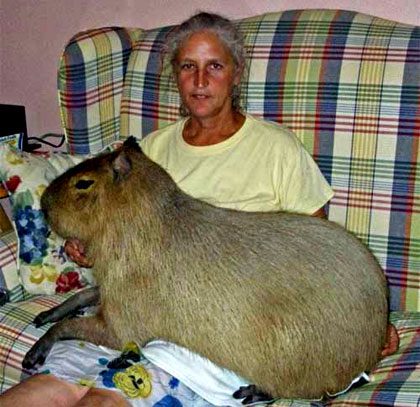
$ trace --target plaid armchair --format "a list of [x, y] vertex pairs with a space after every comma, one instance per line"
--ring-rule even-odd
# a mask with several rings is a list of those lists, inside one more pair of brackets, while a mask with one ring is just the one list
[[[371, 382], [325, 403], [329, 405], [364, 406], [418, 406], [420, 402], [420, 200], [419, 140], [420, 28], [354, 12], [341, 10], [293, 10], [247, 18], [236, 22], [245, 36], [248, 53], [248, 65], [241, 91], [243, 108], [249, 113], [287, 125], [294, 131], [314, 158], [336, 193], [327, 208], [329, 219], [343, 225], [368, 245], [379, 261], [387, 277], [390, 290], [391, 319], [400, 334], [400, 347], [397, 353], [383, 359], [371, 373]], [[83, 32], [71, 39], [64, 50], [58, 74], [58, 88], [62, 122], [71, 154], [95, 154], [111, 142], [133, 135], [141, 137], [176, 120], [178, 116], [179, 97], [167, 63], [161, 59], [160, 49], [171, 26], [148, 30], [110, 27]], [[25, 377], [20, 364], [25, 353], [46, 328], [36, 329], [30, 323], [36, 314], [62, 301], [63, 295], [18, 298], [0, 308], [0, 389], [4, 390]], [[320, 405], [320, 402], [286, 401], [277, 405]]]

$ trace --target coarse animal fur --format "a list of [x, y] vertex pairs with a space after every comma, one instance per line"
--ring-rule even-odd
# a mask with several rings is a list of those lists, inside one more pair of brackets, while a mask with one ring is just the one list
[[85, 161], [53, 181], [42, 197], [42, 207], [53, 229], [64, 238], [76, 237], [86, 244], [89, 256], [94, 262], [94, 274], [100, 290], [101, 310], [97, 316], [65, 320], [54, 325], [26, 356], [24, 363], [28, 367], [44, 359], [55, 340], [74, 337], [115, 348], [134, 340], [141, 344], [159, 338], [184, 346], [237, 373], [273, 396], [311, 398], [343, 390], [358, 373], [372, 369], [379, 359], [385, 341], [387, 322], [387, 290], [385, 277], [375, 258], [359, 240], [340, 226], [321, 218], [288, 213], [251, 213], [213, 207], [183, 193], [164, 170], [145, 156], [135, 141], [129, 139], [120, 150]]

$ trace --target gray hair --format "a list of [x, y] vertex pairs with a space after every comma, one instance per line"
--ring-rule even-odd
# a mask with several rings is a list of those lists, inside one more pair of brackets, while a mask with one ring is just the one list
[[[245, 67], [246, 54], [243, 37], [232, 21], [217, 14], [203, 12], [194, 15], [176, 27], [168, 36], [165, 48], [165, 52], [172, 66], [173, 73], [176, 73], [176, 64], [179, 51], [185, 40], [195, 33], [203, 31], [210, 31], [216, 34], [229, 51], [233, 59], [234, 65], [236, 70], [243, 70]], [[232, 92], [232, 108], [236, 111], [241, 110], [240, 101], [240, 91], [239, 86], [235, 85]], [[180, 106], [180, 112], [182, 116], [189, 115], [184, 106]]]

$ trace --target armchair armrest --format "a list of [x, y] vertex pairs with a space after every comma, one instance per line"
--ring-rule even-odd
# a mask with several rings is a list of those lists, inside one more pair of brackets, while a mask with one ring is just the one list
[[143, 31], [135, 28], [131, 29], [118, 27], [107, 27], [81, 32], [74, 36], [66, 45], [60, 60], [58, 75], [58, 93], [62, 125], [69, 147], [70, 152], [80, 154], [94, 153], [99, 151], [106, 145], [119, 138], [120, 103], [127, 63], [134, 43], [140, 39]]

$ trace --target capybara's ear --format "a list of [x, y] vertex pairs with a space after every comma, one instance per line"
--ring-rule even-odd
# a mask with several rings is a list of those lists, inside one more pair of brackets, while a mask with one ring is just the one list
[[130, 136], [123, 142], [124, 147], [128, 147], [133, 148], [136, 150], [140, 151], [141, 149], [138, 143], [138, 141], [134, 136]]
[[131, 172], [132, 168], [132, 164], [131, 160], [128, 156], [124, 150], [121, 150], [119, 154], [117, 155], [112, 164], [114, 179], [115, 182], [119, 182], [126, 178], [129, 173]]

